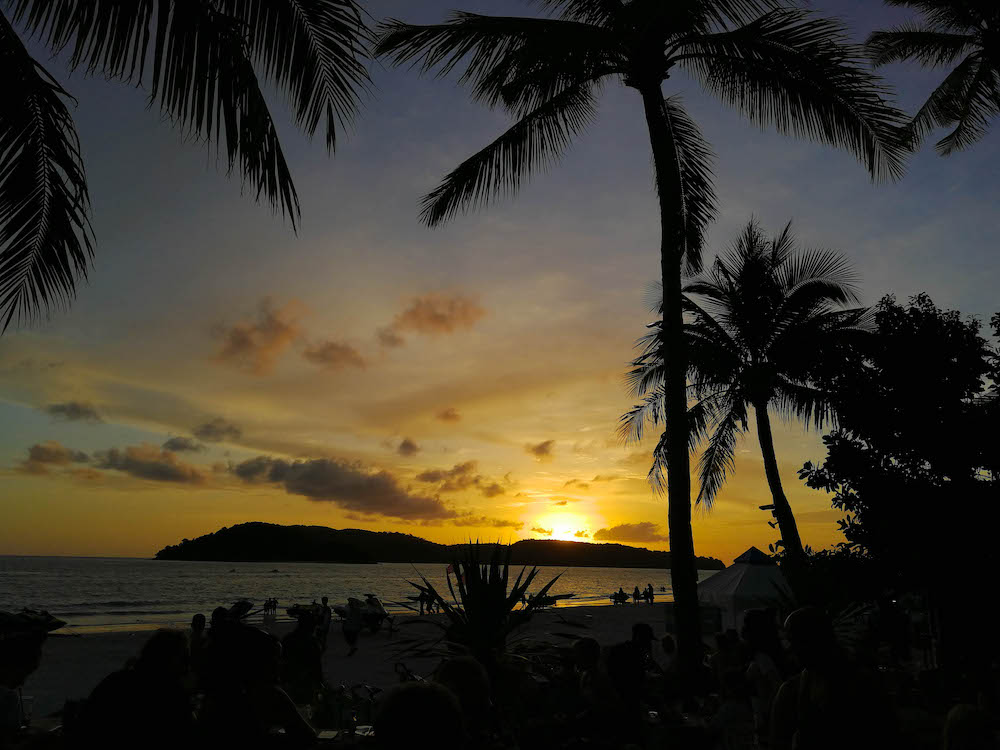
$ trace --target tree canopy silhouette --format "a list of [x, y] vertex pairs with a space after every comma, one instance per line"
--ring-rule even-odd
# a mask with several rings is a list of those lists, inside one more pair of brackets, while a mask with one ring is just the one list
[[[684, 286], [685, 336], [688, 354], [689, 396], [695, 400], [689, 411], [691, 447], [704, 445], [699, 464], [700, 489], [696, 501], [710, 507], [735, 465], [736, 440], [748, 429], [748, 411], [752, 407], [781, 540], [789, 557], [800, 561], [805, 558], [794, 515], [781, 486], [768, 411], [787, 419], [799, 419], [818, 428], [830, 421], [833, 407], [826, 393], [815, 382], [816, 372], [831, 364], [827, 355], [834, 348], [849, 346], [868, 332], [867, 308], [844, 306], [857, 303], [856, 276], [843, 256], [831, 251], [799, 249], [789, 226], [770, 240], [752, 220], [727, 252], [718, 257], [709, 270]], [[627, 378], [632, 395], [643, 400], [622, 417], [620, 433], [627, 443], [641, 441], [647, 425], [661, 425], [665, 418], [663, 403], [664, 357], [658, 323], [637, 344], [642, 350]], [[662, 485], [665, 462], [662, 443], [656, 449], [650, 476], [654, 484]]]
[[593, 119], [600, 87], [614, 81], [636, 90], [641, 96], [652, 149], [662, 233], [660, 252], [664, 298], [662, 334], [669, 354], [665, 376], [666, 445], [669, 491], [668, 515], [681, 669], [694, 670], [698, 651], [699, 629], [691, 513], [685, 376], [688, 364], [682, 335], [681, 268], [699, 270], [703, 233], [715, 214], [710, 148], [677, 96], [664, 96], [662, 84], [680, 70], [694, 77], [703, 88], [757, 124], [846, 149], [856, 155], [876, 178], [897, 178], [902, 172], [906, 148], [898, 133], [904, 116], [886, 102], [887, 90], [870, 70], [862, 49], [850, 44], [841, 24], [776, 0], [631, 0], [535, 0], [545, 17], [495, 17], [457, 11], [446, 23], [418, 27], [395, 19], [383, 24], [376, 51], [395, 64], [413, 64], [420, 72], [456, 73], [478, 102], [505, 110], [516, 121], [504, 134], [459, 165], [423, 200], [422, 219], [431, 226], [516, 189], [534, 173], [555, 163]]
[[987, 133], [990, 122], [1000, 114], [1000, 4], [987, 0], [885, 0], [888, 5], [910, 7], [923, 13], [922, 21], [872, 33], [868, 38], [867, 47], [876, 67], [902, 61], [916, 61], [927, 68], [954, 67], [914, 116], [908, 130], [915, 146], [919, 145], [930, 132], [938, 128], [952, 128], [951, 132], [937, 143], [937, 149], [943, 156], [970, 147]]
[[[1000, 352], [982, 336], [980, 323], [955, 311], [939, 309], [927, 295], [918, 295], [904, 305], [887, 295], [874, 309], [875, 333], [858, 346], [839, 352], [843, 366], [825, 371], [822, 383], [838, 414], [838, 427], [823, 438], [827, 453], [820, 464], [806, 463], [799, 475], [810, 487], [830, 492], [833, 507], [845, 513], [839, 525], [845, 536], [844, 549], [869, 559], [874, 576], [897, 588], [928, 592], [940, 620], [943, 660], [966, 660], [969, 667], [989, 663], [980, 650], [992, 624], [981, 616], [981, 578], [972, 571], [994, 570], [1000, 561], [994, 534], [1000, 519], [1000, 459], [995, 440], [998, 406], [995, 376], [1000, 365]], [[1000, 334], [1000, 315], [994, 317], [994, 334]]]
[[65, 53], [69, 68], [135, 85], [175, 126], [190, 135], [224, 149], [229, 172], [236, 171], [258, 199], [263, 198], [296, 226], [300, 211], [298, 198], [261, 85], [270, 84], [287, 96], [299, 128], [311, 136], [322, 129], [328, 150], [334, 151], [338, 131], [352, 121], [369, 80], [365, 64], [370, 34], [355, 0], [6, 0], [0, 12], [0, 57], [4, 64], [4, 87], [0, 115], [0, 332], [70, 302], [78, 279], [86, 277], [95, 246], [89, 219], [89, 196], [80, 146], [70, 111], [73, 98], [41, 64], [31, 57], [15, 26], [54, 53]]

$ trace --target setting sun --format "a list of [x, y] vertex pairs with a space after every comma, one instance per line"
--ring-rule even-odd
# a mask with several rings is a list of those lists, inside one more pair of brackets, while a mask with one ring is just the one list
[[[592, 522], [585, 515], [574, 513], [550, 513], [536, 519], [533, 526], [537, 533], [544, 538], [567, 541], [577, 541], [589, 539], [592, 532]], [[551, 531], [551, 534], [546, 534], [540, 530]]]

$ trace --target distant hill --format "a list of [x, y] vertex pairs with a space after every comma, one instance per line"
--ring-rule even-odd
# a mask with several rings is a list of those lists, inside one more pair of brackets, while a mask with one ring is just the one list
[[[447, 563], [453, 560], [459, 545], [440, 545], [409, 534], [348, 529], [340, 530], [319, 526], [290, 526], [253, 522], [223, 528], [216, 532], [166, 547], [156, 553], [155, 559], [240, 562], [293, 562], [367, 563], [388, 562], [423, 563]], [[523, 540], [512, 545], [511, 558], [513, 564], [582, 567], [668, 568], [671, 562], [670, 553], [616, 544], [601, 544], [548, 540]], [[725, 564], [715, 558], [698, 558], [699, 569], [723, 569]]]

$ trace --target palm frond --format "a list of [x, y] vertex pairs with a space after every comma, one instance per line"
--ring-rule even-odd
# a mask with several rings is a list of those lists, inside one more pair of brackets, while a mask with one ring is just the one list
[[715, 426], [706, 446], [699, 459], [699, 492], [696, 499], [696, 504], [703, 504], [709, 511], [730, 473], [735, 470], [735, 450], [737, 441], [742, 434], [742, 426], [746, 421], [745, 413], [741, 405], [733, 403], [730, 408]]
[[558, 19], [490, 16], [456, 11], [446, 23], [431, 25], [411, 25], [396, 19], [390, 19], [379, 24], [374, 52], [377, 56], [387, 58], [393, 66], [409, 64], [423, 73], [435, 71], [438, 77], [447, 76], [460, 66], [464, 69], [458, 80], [463, 83], [476, 81], [508, 62], [512, 53], [529, 43], [539, 50], [545, 50], [549, 42], [548, 55], [557, 60], [559, 50], [565, 51], [572, 48], [601, 47], [611, 40], [606, 31], [592, 24]]
[[716, 216], [716, 198], [712, 181], [713, 174], [712, 167], [714, 156], [697, 125], [684, 109], [678, 96], [664, 98], [664, 110], [679, 171], [679, 211], [683, 232], [685, 266], [689, 273], [697, 273], [701, 267], [702, 250], [707, 229]]
[[799, 9], [776, 10], [734, 31], [695, 37], [680, 48], [677, 60], [701, 79], [706, 88], [758, 124], [772, 124], [781, 132], [812, 139], [848, 150], [864, 163], [875, 180], [900, 178], [908, 151], [904, 129], [905, 115], [888, 103], [889, 91], [880, 78], [869, 70], [862, 48], [848, 43], [846, 32], [840, 24]]
[[529, 0], [531, 4], [541, 7], [548, 11], [558, 14], [561, 18], [595, 24], [605, 24], [611, 21], [622, 12], [623, 4], [622, 0]]
[[5, 17], [0, 12], [0, 53], [4, 74], [4, 101], [0, 111], [0, 334], [13, 322], [26, 323], [74, 298], [77, 279], [86, 277], [93, 250], [89, 217], [89, 198], [77, 134], [67, 104], [72, 98], [40, 64], [33, 60]]
[[354, 0], [221, 0], [218, 5], [226, 14], [241, 21], [246, 31], [249, 50], [265, 76], [289, 96], [293, 104], [297, 122], [306, 133], [313, 135], [324, 124], [326, 147], [332, 152], [336, 146], [337, 131], [348, 126], [357, 114], [360, 95], [370, 89], [370, 78], [366, 67], [367, 47], [373, 38], [364, 21], [361, 9]]
[[[55, 50], [70, 48], [69, 66], [136, 83], [150, 91], [150, 101], [187, 134], [225, 149], [229, 172], [238, 171], [245, 183], [249, 183], [258, 201], [263, 196], [274, 210], [280, 210], [296, 228], [300, 212], [298, 199], [268, 107], [257, 79], [243, 19], [227, 15], [208, 2], [178, 2], [174, 0], [94, 0], [84, 3], [73, 0], [14, 0], [14, 18]], [[308, 95], [297, 86], [298, 76], [281, 77], [276, 66], [271, 68], [276, 80], [285, 80], [302, 102]], [[288, 29], [256, 30], [259, 39], [274, 39]]]
[[936, 144], [936, 150], [945, 157], [958, 150], [963, 150], [973, 145], [987, 135], [990, 122], [1000, 114], [1000, 83], [997, 67], [982, 59], [973, 75], [960, 93], [961, 98], [957, 109], [949, 113], [952, 121], [957, 123], [953, 131], [947, 135]]
[[907, 24], [887, 30], [873, 32], [866, 41], [866, 50], [876, 67], [898, 62], [912, 60], [928, 67], [936, 67], [952, 64], [976, 48], [976, 39], [974, 35], [943, 32], [925, 28], [916, 24]]
[[794, 299], [804, 287], [822, 284], [824, 294], [829, 301], [844, 304], [851, 304], [859, 302], [858, 275], [844, 255], [835, 251], [812, 249], [790, 255], [778, 268], [779, 282], [786, 298]]
[[936, 28], [955, 30], [965, 30], [975, 27], [980, 27], [990, 14], [996, 14], [996, 5], [989, 0], [884, 0], [888, 6], [907, 7], [921, 12], [929, 24]]
[[581, 85], [564, 91], [521, 119], [495, 141], [459, 165], [422, 201], [421, 218], [427, 225], [435, 226], [462, 211], [488, 203], [494, 196], [511, 194], [537, 170], [546, 168], [560, 158], [572, 141], [573, 137], [583, 131], [595, 116], [594, 95], [590, 85]]
[[620, 417], [617, 430], [619, 439], [625, 445], [639, 444], [644, 438], [646, 424], [654, 426], [664, 423], [664, 386], [659, 386], [645, 395], [639, 403], [635, 405]]
[[918, 147], [934, 129], [954, 125], [962, 108], [962, 103], [965, 93], [970, 89], [972, 81], [978, 73], [981, 66], [979, 56], [974, 54], [968, 57], [953, 69], [939, 86], [931, 94], [914, 116], [908, 127], [909, 138], [914, 148]]

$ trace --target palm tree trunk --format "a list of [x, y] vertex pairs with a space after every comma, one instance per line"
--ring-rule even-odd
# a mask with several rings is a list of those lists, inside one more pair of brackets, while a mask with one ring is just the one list
[[683, 675], [692, 676], [701, 658], [701, 640], [697, 590], [697, 573], [691, 522], [691, 489], [688, 438], [686, 383], [687, 359], [682, 332], [683, 320], [681, 289], [681, 272], [683, 257], [682, 225], [678, 219], [680, 202], [680, 173], [671, 125], [666, 113], [660, 82], [640, 87], [652, 148], [660, 212], [661, 232], [660, 260], [663, 297], [662, 345], [665, 353], [665, 440], [668, 493], [668, 521], [672, 587], [675, 606], [679, 666]]
[[762, 452], [767, 481], [773, 498], [774, 512], [782, 537], [783, 545], [790, 560], [800, 563], [805, 561], [805, 555], [793, 513], [783, 490], [777, 464], [771, 427], [767, 410], [767, 401], [755, 400], [754, 404], [759, 442]]

